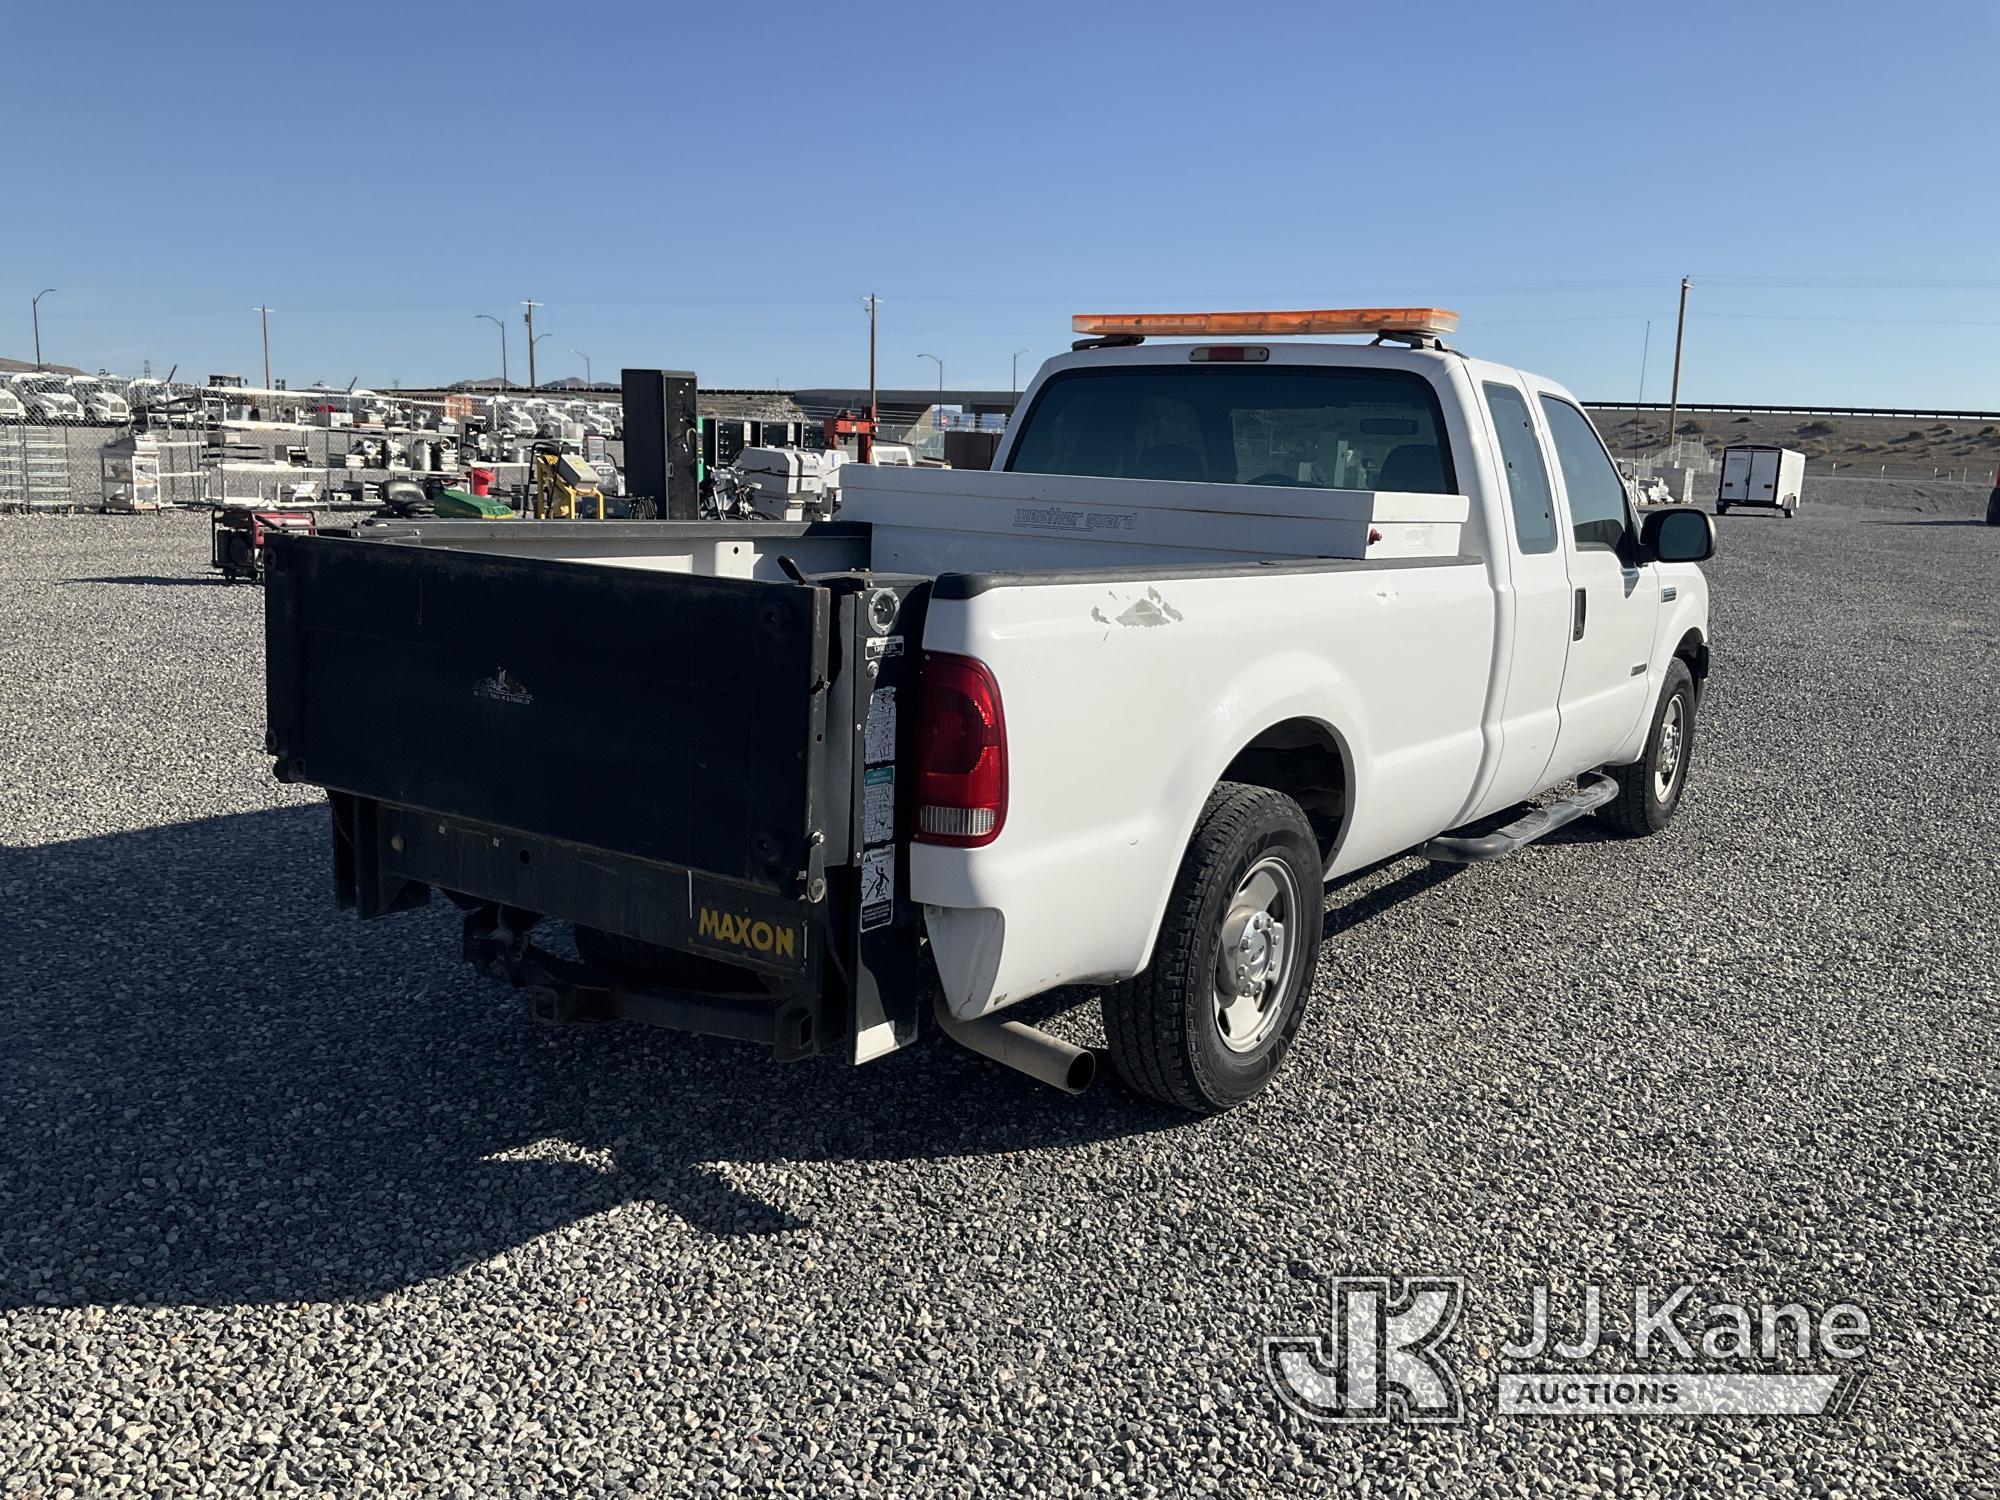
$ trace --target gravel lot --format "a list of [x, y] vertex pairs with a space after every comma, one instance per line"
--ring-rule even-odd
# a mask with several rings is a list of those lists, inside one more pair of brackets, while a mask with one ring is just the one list
[[[1232, 1117], [1191, 1124], [1106, 1088], [1071, 1101], [935, 1042], [867, 1067], [772, 1067], [757, 1050], [624, 1028], [535, 1029], [520, 1000], [459, 966], [451, 917], [431, 911], [364, 926], [331, 910], [323, 810], [270, 779], [263, 755], [259, 594], [210, 582], [200, 517], [0, 518], [0, 995], [0, 1493], [852, 1493], [1986, 1495], [2000, 1493], [1994, 1145], [2000, 805], [1986, 786], [2000, 710], [2000, 534], [1969, 521], [1986, 492], [1930, 485], [1812, 495], [1800, 520], [1737, 513], [1720, 522], [1713, 681], [1683, 818], [1664, 838], [1622, 845], [1577, 828], [1502, 865], [1447, 874], [1405, 859], [1333, 890], [1316, 1012], [1275, 1091]], [[1874, 1322], [1858, 1409], [1841, 1420], [1525, 1420], [1494, 1415], [1495, 1349], [1521, 1329], [1529, 1282], [1642, 1286], [1866, 1308]], [[1364, 1270], [1465, 1275], [1468, 1305], [1453, 1345], [1473, 1406], [1466, 1427], [1312, 1427], [1282, 1413], [1258, 1368], [1259, 1335], [1322, 1327], [1328, 1274]]]

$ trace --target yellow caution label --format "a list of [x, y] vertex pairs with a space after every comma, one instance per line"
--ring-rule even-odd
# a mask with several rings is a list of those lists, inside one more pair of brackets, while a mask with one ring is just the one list
[[791, 925], [703, 907], [697, 912], [697, 935], [701, 938], [745, 950], [772, 959], [796, 960], [798, 933]]

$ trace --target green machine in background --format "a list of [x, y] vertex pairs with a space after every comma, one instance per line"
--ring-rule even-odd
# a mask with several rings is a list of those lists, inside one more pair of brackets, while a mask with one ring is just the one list
[[462, 488], [446, 488], [437, 491], [432, 497], [434, 512], [439, 518], [497, 520], [510, 518], [514, 513], [508, 504], [490, 496], [480, 496]]

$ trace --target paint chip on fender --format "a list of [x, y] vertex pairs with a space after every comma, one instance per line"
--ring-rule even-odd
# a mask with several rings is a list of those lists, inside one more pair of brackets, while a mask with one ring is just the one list
[[1101, 624], [1115, 623], [1129, 627], [1156, 627], [1178, 622], [1184, 618], [1183, 614], [1164, 599], [1157, 590], [1149, 587], [1145, 597], [1135, 600], [1113, 618], [1107, 618], [1100, 608], [1093, 607], [1091, 617]]

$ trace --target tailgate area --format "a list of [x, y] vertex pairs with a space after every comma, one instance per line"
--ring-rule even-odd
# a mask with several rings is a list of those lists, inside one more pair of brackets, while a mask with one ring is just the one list
[[282, 779], [716, 875], [795, 898], [819, 872], [830, 594], [822, 587], [638, 570], [338, 538], [289, 538], [270, 550], [267, 601], [269, 745]]
[[[270, 552], [266, 602], [268, 743], [280, 779], [328, 788], [337, 902], [370, 919], [424, 905], [439, 891], [465, 911], [463, 955], [482, 972], [533, 992], [537, 1013], [550, 1020], [625, 1019], [767, 1043], [780, 1058], [811, 1056], [845, 1040], [857, 1062], [898, 1048], [917, 1035], [920, 910], [907, 895], [911, 789], [901, 772], [913, 759], [926, 578], [847, 571], [771, 581], [336, 536], [284, 539]], [[546, 918], [576, 924], [578, 960], [537, 944], [531, 935]]]

